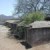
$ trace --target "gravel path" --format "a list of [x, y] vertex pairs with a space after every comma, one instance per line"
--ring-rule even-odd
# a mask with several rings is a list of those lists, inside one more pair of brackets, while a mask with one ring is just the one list
[[[8, 31], [9, 29], [4, 26], [0, 25], [0, 50], [26, 50], [25, 47], [18, 42], [17, 41], [16, 39], [12, 39], [8, 38], [7, 34], [10, 32]], [[48, 44], [45, 44], [33, 47], [33, 48], [27, 50], [50, 50], [50, 43], [46, 43]]]

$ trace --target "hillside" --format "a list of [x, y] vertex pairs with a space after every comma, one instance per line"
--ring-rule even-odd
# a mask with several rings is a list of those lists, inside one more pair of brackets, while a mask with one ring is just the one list
[[15, 18], [12, 16], [7, 16], [2, 14], [1, 16], [0, 14], [0, 22], [3, 22], [7, 20]]
[[8, 16], [1, 14], [0, 17], [0, 25], [4, 24], [5, 21], [12, 19], [14, 19], [14, 17], [12, 16]]

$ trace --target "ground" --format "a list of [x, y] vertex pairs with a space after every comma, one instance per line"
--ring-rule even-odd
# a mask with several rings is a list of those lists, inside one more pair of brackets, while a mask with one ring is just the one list
[[[0, 50], [26, 50], [24, 46], [20, 44], [17, 40], [13, 38], [12, 40], [12, 38], [8, 38], [9, 29], [4, 26], [0, 25]], [[50, 50], [50, 43], [45, 43], [47, 44], [43, 44], [41, 45], [35, 46], [27, 50]]]

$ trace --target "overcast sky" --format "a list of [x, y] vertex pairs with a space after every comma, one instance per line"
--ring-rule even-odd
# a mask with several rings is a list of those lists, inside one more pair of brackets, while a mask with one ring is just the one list
[[8, 15], [12, 15], [14, 7], [14, 4], [15, 0], [0, 0], [0, 14]]

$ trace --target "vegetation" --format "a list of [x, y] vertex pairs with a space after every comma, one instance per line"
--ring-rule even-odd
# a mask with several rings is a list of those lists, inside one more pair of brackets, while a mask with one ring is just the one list
[[[20, 25], [23, 24], [24, 25], [29, 24], [35, 21], [38, 21], [43, 20], [45, 15], [44, 14], [49, 12], [50, 8], [49, 4], [50, 2], [50, 0], [42, 0], [44, 1], [40, 0], [16, 0], [19, 2], [15, 4], [14, 15], [16, 15], [20, 18], [21, 22]], [[48, 9], [48, 7], [49, 7], [49, 8]], [[41, 13], [41, 11], [42, 11], [42, 12]], [[46, 13], [46, 11], [47, 11], [47, 12]], [[22, 17], [21, 18], [21, 16], [22, 16]]]
[[[15, 27], [16, 29], [14, 29], [14, 27], [11, 29], [11, 34], [15, 34], [14, 37], [19, 39], [24, 39], [25, 36], [25, 34], [27, 32], [27, 28], [25, 27], [25, 25], [31, 24], [30, 23], [34, 22], [34, 21], [40, 21], [40, 20], [44, 20], [45, 15], [41, 12], [38, 11], [36, 12], [29, 13], [22, 16], [20, 20], [22, 21], [20, 23], [18, 23], [17, 28]], [[13, 25], [11, 27], [13, 26]], [[15, 25], [14, 25], [15, 26]]]
[[[20, 23], [18, 23], [18, 27], [17, 27], [17, 30], [15, 30], [13, 31], [13, 28], [12, 31], [13, 33], [16, 34], [15, 37], [19, 36], [20, 38], [23, 38], [24, 33], [26, 32], [27, 28], [24, 26], [27, 25], [35, 21], [41, 21], [41, 20], [44, 20], [45, 17], [45, 14], [47, 9], [49, 13], [49, 10], [50, 8], [48, 9], [49, 6], [48, 2], [49, 2], [49, 0], [43, 0], [43, 1], [42, 0], [18, 0], [18, 4], [17, 5], [15, 5], [15, 11], [14, 14], [12, 14], [16, 16], [16, 15], [19, 16]], [[15, 33], [14, 33], [15, 32]], [[16, 33], [17, 32], [17, 33]]]
[[[36, 12], [29, 13], [27, 14], [22, 17], [21, 16], [21, 20], [24, 24], [29, 24], [35, 21], [37, 21], [44, 20], [45, 14], [41, 12], [38, 11]], [[25, 22], [23, 22], [23, 21], [24, 21]]]
[[50, 0], [17, 0], [16, 3], [17, 1], [19, 2], [15, 4], [15, 13], [13, 13], [17, 15], [29, 13], [29, 12], [33, 12], [36, 11], [34, 12], [39, 11], [43, 11], [45, 13], [50, 13]]

